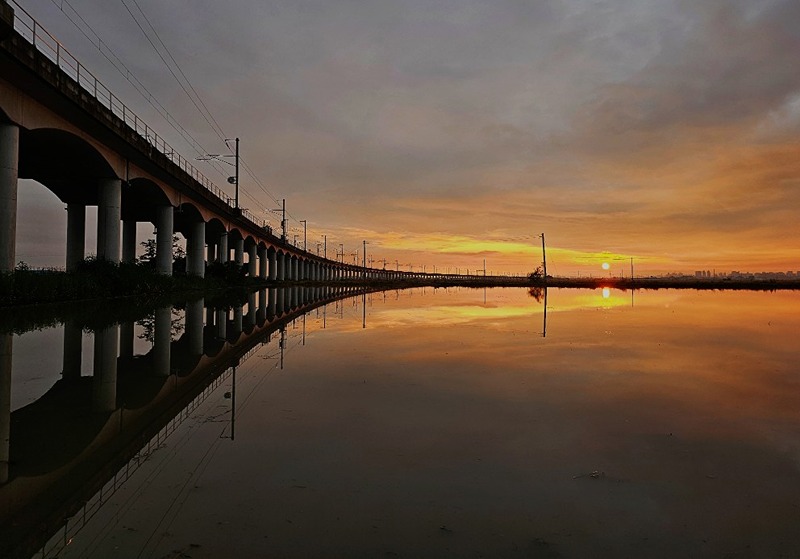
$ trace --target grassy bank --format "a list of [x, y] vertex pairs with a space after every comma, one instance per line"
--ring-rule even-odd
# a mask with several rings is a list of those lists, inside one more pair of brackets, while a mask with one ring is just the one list
[[135, 297], [145, 300], [156, 299], [167, 294], [225, 289], [255, 285], [254, 281], [245, 277], [241, 268], [234, 265], [217, 265], [209, 267], [205, 279], [181, 274], [166, 276], [157, 273], [149, 263], [125, 264], [115, 264], [100, 260], [88, 259], [78, 265], [77, 269], [69, 272], [42, 270], [32, 270], [20, 265], [14, 272], [0, 274], [0, 307], [4, 307], [126, 297]]

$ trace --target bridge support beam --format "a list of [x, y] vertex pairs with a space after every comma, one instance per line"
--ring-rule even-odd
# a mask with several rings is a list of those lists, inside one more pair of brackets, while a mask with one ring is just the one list
[[229, 260], [229, 256], [228, 233], [224, 231], [220, 236], [218, 246], [218, 261], [222, 264], [226, 264]]
[[19, 153], [19, 128], [13, 124], [0, 124], [0, 273], [13, 270], [15, 266], [16, 226]]
[[284, 281], [286, 277], [286, 255], [283, 253], [277, 253], [276, 256], [276, 276], [277, 281]]
[[269, 270], [268, 274], [269, 280], [273, 281], [277, 279], [277, 252], [273, 249], [269, 249], [267, 252], [269, 263]]
[[201, 221], [190, 224], [189, 234], [187, 240], [187, 274], [196, 276], [202, 278], [205, 272], [205, 222]]
[[122, 262], [131, 264], [135, 262], [136, 256], [136, 246], [137, 224], [136, 220], [125, 220], [122, 224]]
[[259, 278], [266, 279], [268, 275], [268, 248], [260, 246], [258, 249]]
[[257, 273], [257, 257], [256, 259], [257, 248], [255, 244], [252, 244], [247, 247], [248, 259], [248, 274], [250, 278], [254, 278]]
[[70, 203], [67, 208], [66, 265], [66, 270], [71, 271], [75, 270], [77, 266], [84, 258], [85, 234], [86, 210], [84, 204]]
[[121, 180], [116, 178], [99, 180], [99, 201], [97, 213], [97, 257], [112, 263], [119, 264], [120, 258]]
[[244, 262], [243, 258], [244, 248], [244, 240], [240, 238], [235, 241], [234, 246], [234, 260], [237, 265], [242, 266]]
[[172, 238], [174, 234], [174, 217], [172, 205], [158, 207], [156, 217], [156, 272], [163, 275], [171, 276], [173, 267]]

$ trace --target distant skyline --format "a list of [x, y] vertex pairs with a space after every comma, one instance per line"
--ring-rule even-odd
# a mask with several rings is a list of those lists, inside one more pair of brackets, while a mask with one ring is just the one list
[[[143, 33], [149, 20], [179, 66], [226, 137], [241, 137], [242, 156], [269, 193], [244, 173], [242, 204], [277, 228], [275, 199], [286, 198], [294, 234], [303, 235], [299, 220], [308, 220], [309, 251], [327, 234], [329, 258], [343, 243], [346, 254], [358, 251], [367, 239], [368, 254], [392, 267], [482, 268], [498, 272], [531, 272], [541, 259], [540, 232], [547, 236], [549, 273], [603, 275], [602, 261], [627, 271], [631, 256], [640, 273], [800, 270], [800, 71], [800, 3], [792, 0], [628, 0], [539, 2], [458, 0], [307, 0], [222, 2], [130, 0], [122, 2], [29, 0], [23, 6], [105, 83], [188, 159], [199, 155], [108, 62], [96, 45], [98, 36], [207, 152], [224, 153], [226, 146], [180, 87]], [[63, 265], [64, 206], [43, 187], [21, 180], [17, 259], [36, 265]], [[202, 161], [195, 166], [226, 189], [225, 176]], [[75, 21], [85, 20], [88, 40], [66, 17], [59, 6]], [[141, 237], [153, 229], [140, 223]]]

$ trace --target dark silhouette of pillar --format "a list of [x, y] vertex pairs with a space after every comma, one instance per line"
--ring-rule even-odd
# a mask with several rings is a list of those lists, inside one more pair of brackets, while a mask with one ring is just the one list
[[113, 263], [120, 263], [120, 257], [121, 180], [116, 178], [100, 179], [98, 187], [97, 234], [97, 257]]
[[154, 328], [153, 357], [153, 369], [155, 374], [161, 376], [168, 376], [171, 372], [171, 345], [172, 315], [172, 308], [168, 306], [156, 309], [155, 313]]
[[67, 271], [73, 271], [84, 258], [85, 235], [86, 210], [84, 204], [73, 203], [67, 204], [67, 228], [66, 251], [66, 267]]
[[119, 325], [115, 324], [95, 331], [94, 349], [93, 396], [93, 407], [95, 411], [104, 412], [113, 412], [116, 408], [117, 360], [119, 333]]
[[18, 178], [19, 154], [19, 128], [11, 124], [0, 123], [0, 273], [13, 270], [16, 264], [15, 259], [16, 229]]
[[11, 410], [11, 386], [12, 364], [13, 334], [0, 334], [0, 484], [7, 483], [9, 476], [10, 442]]
[[63, 360], [63, 366], [62, 377], [65, 379], [78, 379], [81, 375], [82, 353], [82, 328], [74, 321], [68, 320], [64, 325]]
[[156, 223], [156, 271], [160, 274], [170, 276], [172, 275], [173, 262], [172, 241], [174, 233], [174, 217], [172, 205], [162, 206], [157, 208]]

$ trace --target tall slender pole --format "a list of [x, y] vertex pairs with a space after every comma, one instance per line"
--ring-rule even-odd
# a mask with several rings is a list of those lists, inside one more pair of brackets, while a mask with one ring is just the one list
[[546, 280], [547, 276], [546, 254], [545, 247], [545, 234], [543, 233], [541, 234], [542, 244], [542, 255], [543, 261], [542, 259], [544, 279]]
[[630, 273], [631, 281], [633, 281], [634, 277], [634, 272], [633, 257], [631, 257], [630, 260]]
[[327, 258], [327, 235], [324, 235], [324, 250], [323, 255], [326, 260]]
[[366, 279], [366, 240], [364, 240], [363, 243], [363, 258], [362, 262], [363, 266], [363, 278]]
[[238, 211], [239, 207], [239, 140], [238, 136], [235, 140], [235, 207]]
[[282, 201], [282, 218], [281, 222], [282, 230], [282, 241], [286, 242], [286, 202], [285, 197]]
[[302, 222], [304, 226], [304, 245], [303, 250], [307, 252], [307, 220], [300, 220], [301, 224]]

